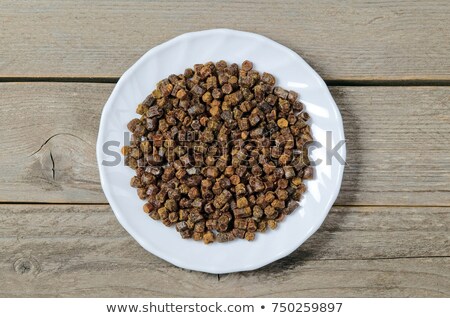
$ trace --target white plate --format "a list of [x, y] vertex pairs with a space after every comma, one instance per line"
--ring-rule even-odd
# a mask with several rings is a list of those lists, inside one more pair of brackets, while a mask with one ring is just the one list
[[[136, 240], [144, 249], [177, 266], [188, 269], [212, 273], [226, 273], [256, 269], [288, 255], [296, 249], [320, 227], [336, 198], [340, 188], [344, 166], [334, 158], [331, 165], [325, 164], [326, 131], [332, 132], [332, 147], [344, 138], [343, 125], [340, 113], [324, 82], [312, 68], [293, 51], [265, 37], [256, 34], [225, 29], [214, 29], [205, 31], [183, 34], [150, 50], [125, 72], [116, 85], [102, 112], [97, 145], [97, 158], [99, 166], [101, 183], [105, 194], [119, 222]], [[253, 61], [255, 70], [272, 73], [277, 79], [276, 85], [299, 92], [300, 97], [311, 117], [311, 126], [314, 139], [324, 146], [311, 152], [313, 161], [318, 158], [324, 160], [315, 168], [315, 178], [307, 183], [308, 189], [301, 202], [301, 206], [284, 220], [276, 230], [257, 235], [255, 241], [236, 240], [228, 243], [217, 243], [205, 245], [201, 242], [181, 239], [174, 227], [168, 228], [148, 217], [142, 210], [143, 201], [138, 198], [135, 190], [129, 186], [130, 179], [134, 174], [133, 170], [123, 165], [123, 157], [119, 165], [112, 166], [103, 166], [102, 161], [111, 161], [115, 158], [103, 151], [104, 144], [110, 141], [120, 142], [120, 147], [110, 146], [109, 149], [119, 153], [129, 121], [136, 117], [135, 108], [154, 88], [158, 81], [171, 75], [183, 73], [185, 68], [209, 61], [217, 61], [221, 59], [239, 64], [246, 59]], [[337, 152], [345, 160], [345, 145]]]

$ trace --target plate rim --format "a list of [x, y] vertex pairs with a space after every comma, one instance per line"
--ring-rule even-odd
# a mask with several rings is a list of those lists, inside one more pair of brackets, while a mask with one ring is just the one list
[[[328, 101], [337, 120], [337, 131], [339, 134], [338, 138], [345, 141], [345, 135], [342, 116], [325, 82], [313, 68], [297, 53], [285, 46], [265, 36], [255, 33], [225, 28], [218, 28], [184, 33], [168, 40], [150, 49], [146, 52], [130, 67], [124, 72], [115, 85], [102, 110], [100, 120], [96, 145], [96, 156], [102, 190], [115, 216], [120, 224], [137, 243], [148, 252], [180, 268], [214, 274], [221, 274], [255, 270], [272, 263], [289, 255], [302, 245], [320, 228], [330, 211], [339, 194], [341, 189], [345, 165], [338, 165], [338, 178], [336, 186], [325, 207], [326, 213], [312, 226], [310, 231], [299, 244], [295, 244], [279, 253], [273, 255], [262, 261], [256, 261], [252, 264], [228, 266], [228, 270], [206, 268], [192, 263], [181, 262], [153, 246], [148, 248], [151, 244], [138, 235], [118, 211], [120, 210], [113, 199], [109, 199], [113, 197], [108, 186], [106, 186], [105, 177], [101, 163], [102, 159], [101, 155], [102, 151], [102, 147], [101, 142], [105, 133], [105, 114], [112, 107], [113, 101], [118, 96], [119, 88], [144, 61], [150, 55], [156, 54], [161, 50], [175, 42], [194, 36], [200, 36], [212, 33], [234, 34], [254, 37], [267, 42], [272, 45], [277, 47], [293, 57], [309, 71], [317, 82], [320, 88], [324, 89], [324, 93]], [[346, 147], [346, 142], [343, 143], [340, 154], [345, 163], [347, 154]]]

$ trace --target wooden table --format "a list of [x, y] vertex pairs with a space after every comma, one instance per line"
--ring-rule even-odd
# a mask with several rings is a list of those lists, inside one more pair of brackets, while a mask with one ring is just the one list
[[[450, 7], [447, 1], [294, 1], [151, 1], [73, 1], [69, 2], [0, 0], [0, 117], [0, 296], [148, 296], [287, 296], [292, 297], [315, 296], [450, 296]], [[173, 266], [145, 251], [118, 224], [102, 192], [96, 167], [95, 146], [101, 110], [120, 75], [150, 48], [183, 32], [223, 27], [261, 33], [298, 52], [327, 82], [343, 116], [348, 150], [348, 163], [340, 196], [321, 229], [292, 255], [256, 271], [224, 275], [212, 275], [184, 270]]]

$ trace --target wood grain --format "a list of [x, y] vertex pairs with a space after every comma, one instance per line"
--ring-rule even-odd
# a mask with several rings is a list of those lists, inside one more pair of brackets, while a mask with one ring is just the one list
[[[450, 84], [450, 7], [447, 1], [305, 1], [289, 0], [281, 1], [146, 1], [140, 0], [55, 2], [46, 0], [27, 2], [0, 0], [0, 83], [0, 119], [0, 293], [0, 297], [336, 297], [450, 297], [450, 115], [450, 86], [395, 87], [370, 85]], [[147, 50], [182, 33], [213, 28], [230, 28], [262, 34], [292, 49], [303, 57], [325, 80], [338, 85], [360, 83], [371, 87], [331, 86], [331, 91], [342, 113], [347, 141], [347, 165], [341, 191], [336, 203], [319, 231], [291, 255], [255, 271], [222, 275], [213, 275], [180, 269], [145, 251], [117, 222], [101, 190], [95, 156], [95, 147], [101, 110], [113, 88], [112, 83]]]
[[[450, 142], [450, 118], [448, 114], [450, 102], [450, 87], [333, 87], [331, 91], [342, 112], [347, 142], [348, 160], [341, 192], [336, 204], [343, 205], [450, 205], [450, 158], [447, 146]], [[113, 87], [111, 84], [77, 83], [0, 83], [0, 103], [2, 107], [0, 133], [0, 140], [3, 150], [0, 154], [0, 201], [7, 202], [100, 203], [106, 203], [99, 182], [95, 153], [95, 146], [101, 110]]]
[[216, 276], [177, 268], [145, 251], [122, 229], [107, 205], [0, 205], [0, 276], [3, 282], [0, 286], [0, 297], [47, 296], [161, 297], [186, 296], [254, 296], [259, 297], [350, 296], [430, 296], [441, 297], [450, 295], [450, 248], [449, 241], [450, 207], [425, 208], [403, 207], [334, 207], [321, 229], [299, 249], [288, 257], [252, 272]]
[[117, 78], [142, 55], [149, 49], [182, 33], [213, 28], [230, 28], [262, 34], [296, 51], [327, 80], [450, 80], [450, 34], [449, 30], [450, 8], [447, 1], [341, 1], [337, 2], [288, 0], [275, 3], [269, 0], [233, 1], [85, 1], [55, 2], [46, 0], [25, 2], [1, 0], [0, 5], [0, 26], [2, 30], [0, 41], [0, 77], [14, 78], [25, 77], [35, 78], [52, 77], [75, 78]]

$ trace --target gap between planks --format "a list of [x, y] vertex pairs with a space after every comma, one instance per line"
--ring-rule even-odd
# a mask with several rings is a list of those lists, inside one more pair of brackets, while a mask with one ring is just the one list
[[[329, 86], [450, 86], [450, 79], [411, 79], [407, 78], [391, 79], [376, 79], [378, 78], [370, 79], [330, 79], [324, 78], [325, 83]], [[0, 77], [0, 82], [6, 83], [11, 82], [18, 82], [22, 83], [31, 82], [74, 83], [95, 83], [99, 84], [103, 83], [112, 84], [118, 83], [119, 77], [44, 77], [13, 77]]]
[[[63, 205], [72, 206], [107, 206], [110, 204], [107, 202], [95, 202], [91, 203], [87, 202], [32, 202], [10, 201], [0, 201], [0, 205], [41, 205], [48, 206], [52, 205], [65, 206]], [[411, 205], [399, 204], [400, 205], [386, 204], [362, 204], [364, 205], [359, 204], [355, 205], [343, 204], [335, 204], [331, 207], [346, 207], [353, 208], [357, 207], [364, 208], [376, 207], [397, 208], [406, 208], [410, 207], [415, 208], [446, 208], [450, 207], [450, 205], [419, 205], [415, 204]]]

